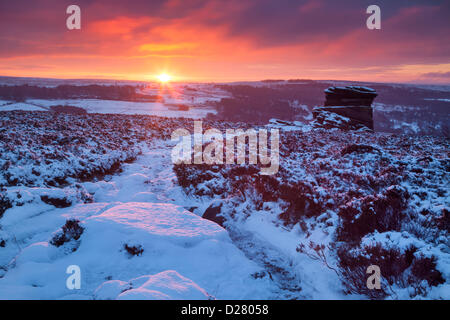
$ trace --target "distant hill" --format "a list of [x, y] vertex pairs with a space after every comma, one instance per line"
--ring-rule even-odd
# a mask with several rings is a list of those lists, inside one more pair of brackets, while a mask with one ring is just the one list
[[136, 89], [137, 87], [129, 85], [115, 86], [117, 85], [98, 85], [94, 84], [82, 86], [76, 85], [59, 85], [55, 87], [51, 87], [31, 86], [27, 84], [22, 85], [4, 85], [0, 86], [0, 99], [16, 101], [24, 101], [27, 99], [92, 99], [113, 100], [136, 101], [155, 102], [157, 97], [153, 96], [136, 93]]
[[376, 90], [378, 95], [374, 102], [374, 118], [376, 131], [428, 135], [449, 135], [450, 116], [448, 111], [450, 106], [450, 87], [440, 86], [409, 85], [353, 82], [339, 81], [311, 81], [300, 80], [288, 81], [266, 80], [262, 82], [216, 85], [221, 89], [230, 93], [233, 97], [222, 99], [216, 103], [217, 114], [209, 117], [216, 120], [243, 121], [262, 124], [266, 123], [272, 118], [277, 118], [283, 120], [289, 120], [306, 121], [310, 120], [310, 112], [314, 106], [323, 106], [325, 101], [324, 90], [330, 86], [355, 84], [367, 86]]

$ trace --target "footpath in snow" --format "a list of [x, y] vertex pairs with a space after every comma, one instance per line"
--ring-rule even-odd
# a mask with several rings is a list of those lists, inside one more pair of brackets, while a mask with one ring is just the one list
[[[6, 265], [5, 270], [0, 270], [0, 299], [225, 299], [262, 299], [274, 297], [274, 286], [270, 278], [260, 278], [256, 276], [262, 270], [257, 264], [250, 260], [234, 245], [225, 229], [184, 209], [191, 207], [202, 207], [206, 205], [187, 198], [178, 185], [171, 167], [170, 146], [162, 141], [145, 151], [134, 163], [123, 164], [123, 173], [98, 182], [86, 182], [81, 185], [94, 195], [94, 202], [59, 209], [43, 204], [28, 204], [8, 210], [2, 218], [2, 234], [13, 239], [16, 245], [5, 249], [0, 265]], [[72, 238], [58, 247], [51, 243], [60, 232], [67, 220], [79, 220], [82, 231], [78, 238]], [[71, 265], [78, 265], [81, 271], [81, 290], [69, 290], [66, 286], [66, 268]]]
[[[295, 253], [295, 247], [300, 239], [296, 231], [287, 232], [273, 225], [270, 212], [257, 212], [246, 220], [228, 221], [226, 230], [215, 223], [200, 217], [213, 200], [189, 197], [177, 183], [171, 159], [172, 142], [158, 140], [153, 142], [133, 163], [124, 163], [122, 172], [97, 182], [85, 182], [80, 185], [93, 196], [93, 203], [79, 204], [66, 208], [58, 208], [39, 202], [9, 209], [2, 218], [2, 236], [12, 240], [16, 245], [3, 248], [4, 255], [0, 259], [0, 265], [7, 267], [0, 271], [0, 299], [288, 299], [339, 298], [340, 285], [334, 273], [321, 264]], [[79, 237], [70, 237], [59, 247], [51, 243], [62, 233], [61, 228], [69, 220], [78, 220], [82, 231]], [[66, 270], [69, 265], [79, 265], [81, 273], [81, 290], [69, 290], [66, 286], [67, 275]], [[78, 231], [71, 230], [72, 235]]]

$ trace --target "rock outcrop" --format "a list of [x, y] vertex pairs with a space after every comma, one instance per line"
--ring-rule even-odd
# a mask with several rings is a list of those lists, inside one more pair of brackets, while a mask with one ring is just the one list
[[347, 117], [342, 116], [336, 113], [323, 110], [313, 110], [315, 119], [311, 124], [314, 128], [318, 128], [329, 129], [336, 128], [347, 131], [352, 130], [371, 131], [367, 126], [353, 120]]
[[202, 216], [203, 219], [206, 219], [216, 223], [221, 226], [224, 227], [225, 218], [222, 215], [222, 207], [223, 203], [219, 201], [215, 201], [217, 202], [214, 202], [207, 208]]
[[323, 107], [316, 107], [313, 111], [313, 115], [316, 120], [322, 120], [329, 117], [329, 113], [333, 113], [349, 119], [350, 120], [345, 127], [339, 126], [342, 129], [358, 129], [364, 126], [372, 130], [373, 130], [373, 112], [371, 104], [377, 95], [376, 91], [370, 88], [358, 86], [349, 86], [345, 87], [331, 87], [325, 90], [326, 100]]

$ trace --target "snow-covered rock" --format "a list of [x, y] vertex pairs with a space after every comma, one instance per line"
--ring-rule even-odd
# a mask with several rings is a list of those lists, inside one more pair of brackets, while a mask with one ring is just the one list
[[182, 300], [186, 299], [201, 300], [211, 299], [212, 297], [203, 289], [189, 279], [172, 270], [168, 270], [154, 275], [148, 275], [133, 279], [127, 282], [115, 280], [107, 281], [97, 288], [94, 295], [95, 299], [110, 300], [114, 299], [123, 300]]
[[[145, 203], [129, 202], [106, 206], [94, 215], [88, 214], [99, 210], [99, 204], [86, 204], [77, 206], [75, 211], [68, 210], [64, 216], [71, 219], [79, 219], [83, 230], [76, 246], [71, 243], [66, 243], [57, 248], [47, 242], [34, 243], [23, 249], [9, 265], [10, 269], [0, 281], [0, 298], [39, 299], [52, 299], [69, 298], [74, 292], [66, 288], [66, 268], [71, 265], [79, 265], [81, 272], [81, 289], [75, 292], [78, 297], [104, 299], [202, 299], [215, 298], [224, 299], [267, 298], [267, 289], [270, 285], [267, 279], [256, 279], [250, 275], [261, 270], [234, 246], [225, 230], [218, 225], [202, 218], [176, 205], [165, 203]], [[128, 290], [123, 292], [125, 286], [122, 281], [126, 281]], [[139, 248], [136, 252], [129, 248]]]

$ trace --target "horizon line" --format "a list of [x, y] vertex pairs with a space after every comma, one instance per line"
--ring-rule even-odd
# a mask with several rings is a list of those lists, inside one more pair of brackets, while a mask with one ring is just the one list
[[[392, 84], [415, 85], [444, 86], [450, 86], [450, 82], [446, 83], [417, 82], [413, 81], [409, 82], [389, 82], [369, 81], [359, 80], [337, 79], [322, 79], [300, 78], [287, 78], [285, 79], [269, 78], [264, 79], [240, 80], [222, 80], [174, 80], [169, 82], [174, 83], [193, 83], [204, 84], [208, 83], [217, 84], [229, 84], [245, 82], [253, 83], [269, 81], [273, 81], [286, 82], [295, 80], [296, 81], [308, 81], [325, 82], [327, 81], [363, 83], [384, 84]], [[97, 77], [99, 78], [77, 78], [79, 77], [71, 78], [45, 77], [22, 76], [0, 75], [0, 78], [32, 79], [53, 80], [80, 81], [115, 81], [126, 82], [149, 83], [158, 83], [158, 80], [140, 80], [132, 79]]]

